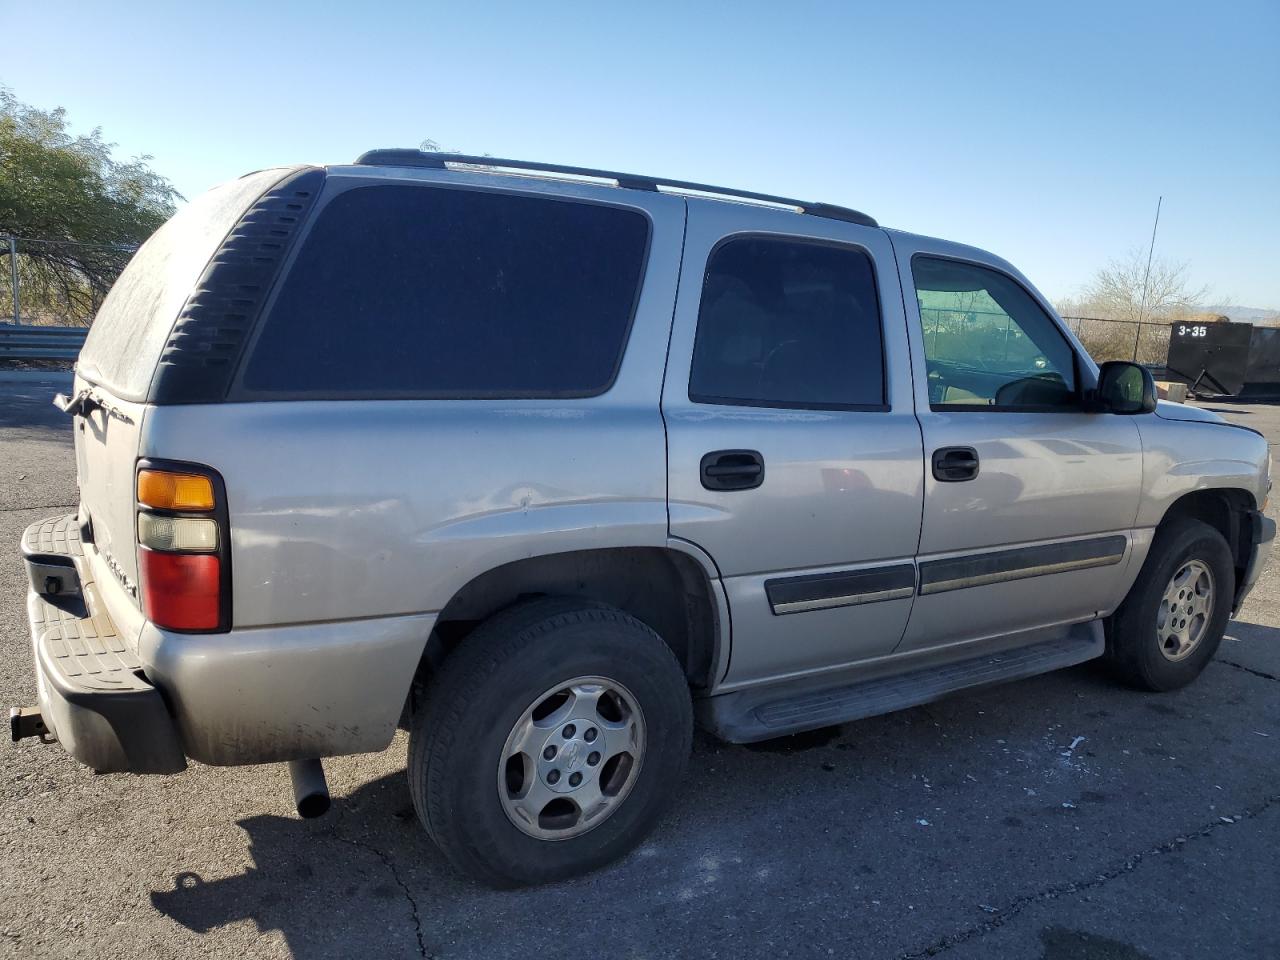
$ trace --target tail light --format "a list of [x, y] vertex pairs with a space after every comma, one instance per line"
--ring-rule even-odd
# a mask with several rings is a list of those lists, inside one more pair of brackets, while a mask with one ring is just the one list
[[225, 486], [216, 471], [201, 465], [182, 462], [141, 460], [136, 473], [137, 538], [140, 593], [144, 615], [161, 628], [184, 632], [224, 632], [230, 628], [230, 547]]

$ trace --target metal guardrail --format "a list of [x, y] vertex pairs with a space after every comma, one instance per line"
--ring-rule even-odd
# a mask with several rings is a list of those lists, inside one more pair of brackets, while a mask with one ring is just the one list
[[88, 333], [88, 327], [61, 327], [0, 324], [0, 359], [76, 359]]

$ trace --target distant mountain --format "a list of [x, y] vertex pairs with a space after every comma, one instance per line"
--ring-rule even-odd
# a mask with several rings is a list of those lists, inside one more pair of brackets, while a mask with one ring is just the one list
[[1233, 321], [1255, 323], [1263, 320], [1276, 318], [1280, 314], [1280, 310], [1263, 308], [1237, 306], [1233, 305], [1208, 305], [1196, 308], [1198, 313], [1211, 313], [1225, 315]]

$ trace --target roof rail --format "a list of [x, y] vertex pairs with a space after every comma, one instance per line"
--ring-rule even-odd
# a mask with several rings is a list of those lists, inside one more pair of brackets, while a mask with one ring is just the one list
[[880, 226], [873, 218], [856, 210], [833, 205], [685, 181], [563, 165], [450, 153], [429, 152], [408, 148], [385, 148], [367, 151], [357, 158], [356, 164], [447, 169], [452, 164], [489, 168], [496, 172], [511, 170], [612, 180], [621, 188], [656, 192], [664, 189], [703, 195], [792, 207], [801, 213], [873, 227]]

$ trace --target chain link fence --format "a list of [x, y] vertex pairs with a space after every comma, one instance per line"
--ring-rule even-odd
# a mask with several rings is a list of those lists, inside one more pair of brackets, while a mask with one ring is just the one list
[[[959, 359], [973, 354], [975, 340], [982, 341], [981, 354], [987, 358], [1025, 364], [1041, 352], [1005, 313], [992, 311], [921, 308], [923, 332], [932, 357]], [[1101, 318], [1063, 317], [1064, 321], [1096, 361], [1127, 360], [1162, 368], [1166, 363], [1171, 332], [1170, 323], [1115, 321]]]
[[110, 286], [137, 249], [131, 245], [54, 240], [0, 235], [0, 255], [6, 259], [6, 282], [0, 285], [0, 322], [18, 326], [87, 327]]
[[1122, 321], [1082, 317], [1062, 317], [1076, 335], [1095, 361], [1126, 360], [1156, 367], [1166, 366], [1172, 328], [1170, 323]]

